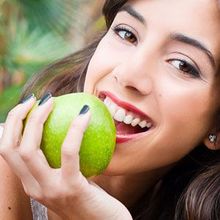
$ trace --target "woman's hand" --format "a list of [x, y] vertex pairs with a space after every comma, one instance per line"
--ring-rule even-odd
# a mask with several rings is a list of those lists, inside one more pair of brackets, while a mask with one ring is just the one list
[[82, 175], [79, 169], [79, 151], [84, 131], [87, 127], [91, 116], [89, 111], [84, 114], [80, 114], [72, 123], [62, 146], [61, 165], [61, 169], [54, 169], [49, 166], [40, 148], [41, 139], [42, 137], [43, 125], [47, 118], [53, 107], [53, 99], [48, 93], [40, 104], [31, 114], [23, 132], [23, 121], [37, 100], [32, 96], [23, 103], [19, 104], [10, 111], [6, 120], [2, 137], [0, 140], [0, 152], [11, 168], [20, 179], [27, 195], [37, 200], [53, 211], [62, 218], [66, 220], [71, 219], [81, 220], [86, 219], [106, 220], [123, 219], [127, 220], [132, 219], [127, 209], [120, 202], [109, 195], [104, 191], [92, 183], [88, 182], [86, 178]]

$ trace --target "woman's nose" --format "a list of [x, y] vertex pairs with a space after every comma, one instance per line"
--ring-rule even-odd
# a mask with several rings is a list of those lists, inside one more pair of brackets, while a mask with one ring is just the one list
[[148, 65], [148, 62], [146, 62], [139, 60], [135, 60], [135, 59], [132, 61], [128, 60], [120, 64], [120, 66], [114, 70], [114, 77], [116, 81], [121, 87], [137, 92], [142, 95], [147, 95], [151, 93], [153, 88], [153, 80], [151, 76], [152, 69], [153, 68]]

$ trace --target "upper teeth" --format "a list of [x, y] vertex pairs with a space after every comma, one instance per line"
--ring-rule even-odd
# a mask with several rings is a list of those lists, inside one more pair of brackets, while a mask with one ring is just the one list
[[142, 128], [146, 128], [144, 127], [150, 128], [152, 125], [152, 123], [146, 120], [141, 120], [141, 118], [137, 116], [133, 115], [135, 114], [131, 112], [129, 112], [121, 107], [120, 107], [115, 103], [108, 97], [106, 97], [104, 101], [105, 104], [108, 108], [112, 116], [116, 121], [123, 122], [126, 124], [131, 124], [134, 128], [134, 126], [138, 125]]

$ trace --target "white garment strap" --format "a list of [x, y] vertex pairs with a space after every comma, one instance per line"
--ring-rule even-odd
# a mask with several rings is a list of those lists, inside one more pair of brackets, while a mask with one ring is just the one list
[[48, 220], [47, 212], [47, 208], [35, 200], [31, 198], [30, 197], [31, 208], [32, 210], [33, 220]]
[[4, 130], [3, 125], [4, 124], [0, 124], [0, 139], [1, 139], [3, 132], [3, 128]]

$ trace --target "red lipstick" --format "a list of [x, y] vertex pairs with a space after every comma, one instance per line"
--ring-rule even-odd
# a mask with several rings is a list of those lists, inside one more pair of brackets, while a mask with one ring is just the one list
[[[130, 125], [126, 125], [122, 122], [117, 122], [115, 119], [116, 129], [117, 127], [116, 142], [118, 143], [122, 143], [139, 138], [145, 134], [149, 129], [145, 128], [145, 130], [140, 130], [140, 126], [139, 129], [139, 131], [137, 127], [134, 129], [133, 127], [133, 133], [131, 127], [129, 127], [130, 132], [125, 133], [127, 132], [125, 131], [129, 128], [125, 126], [132, 126]], [[139, 117], [143, 120], [147, 120], [145, 121], [150, 122], [153, 121], [143, 112], [137, 108], [133, 105], [127, 102], [121, 100], [111, 93], [112, 92], [103, 91], [99, 93], [99, 98], [103, 100], [107, 97], [108, 97], [116, 104], [126, 110], [133, 113]]]
[[119, 99], [114, 95], [111, 93], [106, 91], [102, 91], [101, 93], [100, 91], [100, 97], [106, 97], [106, 96], [108, 97], [119, 106], [138, 115], [142, 117], [140, 118], [144, 118], [147, 119], [151, 121], [149, 117], [143, 112], [137, 108], [133, 105], [124, 101], [123, 101]]

